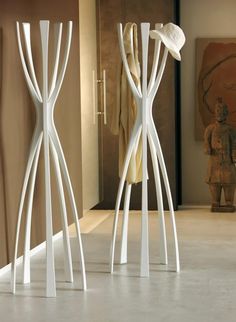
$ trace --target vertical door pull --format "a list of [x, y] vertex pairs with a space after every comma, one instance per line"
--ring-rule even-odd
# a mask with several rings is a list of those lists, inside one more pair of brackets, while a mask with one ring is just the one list
[[97, 110], [97, 83], [96, 79], [95, 70], [93, 70], [92, 73], [92, 80], [93, 92], [92, 90], [93, 94], [92, 93], [93, 97], [93, 124], [96, 124], [96, 117], [98, 113]]
[[103, 73], [103, 107], [104, 121], [105, 126], [107, 123], [107, 116], [106, 101], [106, 71], [104, 68]]
[[[107, 71], [103, 70], [102, 75], [102, 79], [98, 79], [96, 80], [95, 76], [95, 72], [93, 69], [93, 124], [96, 124], [96, 119], [97, 115], [103, 115], [104, 119], [104, 124], [107, 124], [107, 119], [106, 102], [106, 72]], [[99, 111], [98, 112], [97, 103], [97, 84], [101, 84], [102, 86], [102, 94], [103, 110]]]

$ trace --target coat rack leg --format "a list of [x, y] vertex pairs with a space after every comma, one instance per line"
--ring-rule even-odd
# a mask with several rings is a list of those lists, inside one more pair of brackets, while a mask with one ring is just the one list
[[43, 85], [42, 96], [43, 102], [42, 106], [43, 114], [43, 128], [44, 136], [43, 140], [44, 150], [44, 158], [45, 180], [45, 204], [46, 226], [46, 297], [56, 297], [55, 267], [54, 260], [53, 234], [52, 215], [51, 190], [50, 158], [49, 143], [49, 125], [51, 121], [50, 105], [48, 103], [48, 59], [49, 37], [49, 21], [43, 20], [45, 21], [40, 21], [40, 32], [41, 36], [42, 56]]
[[[147, 164], [147, 160], [145, 161], [143, 157], [143, 168], [142, 173], [143, 177], [142, 184], [142, 204], [141, 225], [141, 249], [140, 270], [140, 276], [143, 277], [148, 277], [149, 275], [149, 237], [148, 216], [148, 197], [147, 176], [147, 168], [145, 165]], [[143, 143], [143, 154], [144, 156], [145, 147]], [[145, 159], [147, 156], [146, 154]]]
[[41, 136], [37, 146], [36, 154], [34, 160], [33, 167], [31, 175], [30, 183], [28, 200], [28, 204], [26, 216], [26, 220], [25, 239], [24, 249], [23, 262], [23, 284], [30, 283], [30, 246], [31, 230], [32, 212], [33, 200], [35, 185], [36, 175], [37, 171], [40, 152], [41, 147], [42, 143], [42, 136]]
[[172, 224], [174, 240], [175, 249], [176, 265], [176, 272], [180, 272], [179, 254], [178, 243], [176, 225], [175, 220], [175, 216], [174, 212], [172, 199], [170, 187], [167, 173], [163, 155], [162, 152], [161, 147], [157, 133], [154, 125], [152, 120], [152, 122], [150, 128], [150, 134], [154, 143], [161, 169], [164, 183], [166, 191], [169, 207], [170, 211], [170, 215]]
[[50, 146], [53, 158], [54, 165], [55, 169], [56, 178], [58, 189], [60, 206], [61, 210], [61, 216], [63, 235], [64, 256], [65, 270], [66, 281], [69, 282], [73, 282], [73, 273], [72, 260], [70, 243], [68, 225], [67, 214], [65, 198], [64, 193], [63, 185], [60, 168], [58, 157], [55, 149], [50, 139]]
[[152, 160], [155, 183], [155, 184], [157, 199], [158, 208], [159, 216], [159, 221], [160, 241], [160, 260], [162, 264], [168, 264], [167, 248], [166, 231], [164, 213], [162, 190], [160, 178], [159, 167], [156, 154], [155, 147], [149, 134], [148, 132], [148, 137], [151, 155]]
[[127, 182], [126, 185], [125, 198], [124, 202], [123, 219], [122, 230], [121, 245], [120, 264], [128, 263], [127, 262], [127, 249], [128, 231], [128, 227], [129, 209], [130, 201], [132, 184], [131, 184]]
[[[129, 209], [130, 205], [131, 191], [132, 185], [127, 182], [126, 183], [126, 188], [124, 204], [123, 217], [122, 231], [121, 240], [121, 245], [120, 264], [128, 263], [127, 262], [127, 252], [128, 232], [128, 227]], [[139, 134], [137, 137], [134, 150], [133, 150], [132, 154], [136, 155], [138, 148], [140, 140], [141, 132], [139, 132]]]
[[141, 130], [141, 125], [136, 124], [133, 129], [128, 147], [125, 160], [124, 163], [122, 175], [120, 180], [119, 185], [116, 202], [115, 213], [113, 224], [112, 238], [110, 252], [110, 269], [111, 273], [113, 272], [114, 258], [115, 249], [115, 245], [117, 230], [118, 218], [121, 199], [122, 194], [127, 173], [130, 160], [132, 153], [135, 147], [136, 141], [140, 134]]
[[12, 264], [11, 269], [11, 285], [12, 293], [15, 293], [16, 285], [16, 262], [18, 249], [19, 237], [22, 214], [25, 198], [26, 193], [30, 175], [33, 162], [36, 152], [39, 140], [42, 135], [42, 133], [38, 138], [38, 135], [35, 131], [32, 141], [28, 160], [26, 168], [24, 180], [21, 195], [19, 207], [17, 223], [15, 237], [14, 248], [14, 252]]
[[56, 289], [55, 274], [54, 255], [53, 236], [52, 215], [51, 192], [50, 167], [49, 144], [49, 138], [47, 132], [44, 136], [44, 150], [45, 172], [45, 203], [46, 209], [45, 207], [46, 213], [46, 264], [47, 268], [46, 269], [47, 273], [46, 288], [46, 297], [56, 297]]
[[148, 182], [147, 173], [147, 126], [148, 122], [147, 117], [147, 108], [148, 104], [147, 95], [147, 76], [148, 54], [149, 35], [150, 23], [142, 23], [141, 26], [142, 53], [142, 62], [143, 60], [142, 69], [142, 204], [141, 227], [141, 249], [140, 272], [140, 277], [149, 277], [149, 240], [148, 217], [148, 187], [147, 180]]
[[82, 278], [82, 287], [85, 291], [87, 287], [87, 286], [85, 270], [85, 266], [84, 259], [83, 249], [79, 223], [77, 209], [75, 201], [71, 182], [64, 155], [59, 139], [57, 133], [55, 128], [51, 137], [51, 142], [55, 148], [56, 151], [58, 156], [59, 162], [61, 166], [62, 171], [67, 189], [72, 209], [73, 216], [76, 229], [77, 237], [79, 246], [80, 258], [80, 263]]

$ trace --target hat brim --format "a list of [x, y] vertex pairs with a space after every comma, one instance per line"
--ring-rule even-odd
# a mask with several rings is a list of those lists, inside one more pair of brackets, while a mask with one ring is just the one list
[[159, 30], [151, 30], [150, 33], [150, 37], [153, 39], [160, 39], [164, 44], [167, 48], [170, 53], [176, 60], [181, 61], [181, 57], [180, 52], [176, 45], [167, 37]]

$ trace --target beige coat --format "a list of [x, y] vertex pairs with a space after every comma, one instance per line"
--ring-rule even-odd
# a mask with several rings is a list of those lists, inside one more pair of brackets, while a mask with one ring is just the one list
[[[112, 118], [110, 126], [112, 133], [119, 136], [119, 174], [121, 177], [125, 157], [132, 129], [136, 118], [137, 110], [136, 104], [128, 82], [123, 64], [120, 63], [118, 79], [117, 98], [117, 106], [112, 112]], [[137, 27], [136, 23], [126, 23], [124, 31], [124, 44], [127, 60], [131, 74], [136, 85], [140, 87], [140, 67], [138, 59], [138, 50]], [[139, 142], [136, 154], [132, 153], [127, 175], [126, 180], [130, 183], [139, 183], [142, 179], [142, 150], [141, 139]]]

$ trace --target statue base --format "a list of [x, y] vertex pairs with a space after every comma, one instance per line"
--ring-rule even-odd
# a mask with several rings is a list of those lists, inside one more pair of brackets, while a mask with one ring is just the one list
[[224, 206], [212, 206], [211, 208], [211, 212], [234, 212], [235, 210], [235, 208], [232, 204], [231, 206], [227, 205], [222, 205]]

